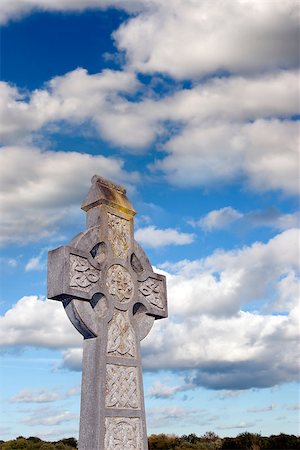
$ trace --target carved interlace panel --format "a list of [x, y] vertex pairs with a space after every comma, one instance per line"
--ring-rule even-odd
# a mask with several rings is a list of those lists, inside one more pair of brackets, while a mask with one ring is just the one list
[[140, 400], [137, 368], [133, 367], [123, 366], [111, 364], [107, 364], [106, 392], [105, 403], [106, 407], [135, 409], [140, 408]]
[[70, 287], [78, 288], [82, 291], [88, 292], [92, 288], [94, 284], [98, 282], [100, 278], [100, 271], [96, 269], [89, 263], [88, 259], [74, 254], [70, 254]]
[[141, 431], [141, 422], [139, 418], [110, 417], [105, 419], [105, 450], [143, 450], [142, 446]]
[[118, 312], [114, 313], [113, 317], [108, 327], [108, 336], [107, 351], [108, 355], [118, 356], [125, 357], [136, 357], [136, 349], [135, 334], [131, 324], [129, 320], [128, 312]]
[[126, 258], [127, 251], [130, 245], [130, 222], [127, 220], [110, 213], [108, 213], [108, 238], [113, 250], [114, 256], [121, 258]]
[[151, 278], [149, 278], [143, 282], [142, 281], [139, 285], [139, 290], [142, 295], [151, 303], [162, 310], [164, 307], [163, 295], [164, 289], [160, 280], [158, 280]]
[[127, 270], [123, 266], [119, 265], [112, 265], [107, 272], [106, 284], [108, 288], [109, 293], [117, 298], [117, 300], [123, 303], [127, 302], [133, 297], [134, 289], [134, 285], [131, 276]]

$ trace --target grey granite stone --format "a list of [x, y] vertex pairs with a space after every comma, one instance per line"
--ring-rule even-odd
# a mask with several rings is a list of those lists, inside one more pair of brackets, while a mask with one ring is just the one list
[[152, 267], [146, 255], [134, 238], [134, 229], [133, 218], [136, 212], [128, 199], [124, 188], [95, 175], [92, 179], [92, 186], [82, 206], [87, 215], [87, 229], [75, 237], [69, 245], [60, 247], [49, 252], [48, 261], [48, 298], [61, 301], [71, 322], [84, 337], [82, 376], [79, 450], [147, 450], [147, 439], [140, 348], [140, 341], [148, 335], [155, 320], [167, 317], [166, 278], [153, 272]]

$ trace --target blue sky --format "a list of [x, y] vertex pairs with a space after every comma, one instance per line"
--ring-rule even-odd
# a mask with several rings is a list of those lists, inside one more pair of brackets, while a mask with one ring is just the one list
[[0, 128], [1, 150], [1, 248], [0, 339], [2, 350], [1, 375], [1, 439], [34, 435], [50, 440], [78, 434], [82, 341], [58, 302], [46, 300], [46, 271], [47, 251], [65, 243], [85, 227], [85, 213], [79, 209], [95, 173], [125, 185], [137, 212], [135, 223], [136, 235], [155, 267], [167, 275], [170, 318], [158, 322], [143, 343], [143, 361], [148, 433], [202, 434], [210, 430], [224, 437], [247, 431], [265, 434], [299, 433], [298, 353], [299, 239], [298, 195], [299, 191], [299, 91], [297, 70], [299, 65], [299, 5], [295, 0], [277, 1], [238, 0], [221, 2], [182, 0], [163, 1], [113, 0], [3, 0], [0, 6], [1, 39]]

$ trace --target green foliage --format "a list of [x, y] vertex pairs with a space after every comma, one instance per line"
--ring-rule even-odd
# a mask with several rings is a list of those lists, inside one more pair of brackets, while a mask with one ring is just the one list
[[263, 447], [263, 438], [258, 434], [254, 434], [247, 432], [239, 434], [236, 438], [224, 438], [222, 446], [222, 450], [260, 450], [265, 447]]
[[40, 438], [34, 437], [25, 438], [20, 436], [14, 440], [12, 440], [5, 442], [0, 442], [0, 450], [73, 450], [77, 448], [77, 441], [73, 438], [63, 439], [59, 441], [55, 442], [50, 442], [42, 441]]
[[175, 449], [178, 444], [178, 442], [179, 438], [173, 436], [162, 434], [158, 435], [151, 435], [148, 440], [149, 448], [149, 450], [162, 450], [168, 448], [168, 450], [172, 450]]
[[148, 440], [149, 442], [149, 450], [216, 450], [221, 449], [222, 441], [216, 434], [212, 432], [208, 432], [202, 437], [198, 437], [196, 434], [184, 435], [182, 437], [178, 437], [173, 435], [167, 435], [163, 434], [150, 436]]
[[273, 435], [268, 438], [263, 438], [266, 440], [265, 445], [262, 450], [276, 450], [280, 449], [287, 450], [299, 450], [300, 446], [300, 438], [294, 435], [287, 435], [282, 433], [279, 435]]
[[70, 447], [77, 449], [77, 440], [75, 438], [71, 437], [72, 438], [66, 438], [59, 441], [60, 442]]
[[[149, 444], [149, 450], [300, 450], [300, 438], [296, 436], [283, 434], [266, 437], [251, 433], [246, 432], [241, 434], [234, 438], [221, 438], [213, 432], [208, 432], [199, 437], [195, 434], [184, 435], [180, 437], [173, 435], [160, 434], [158, 435], [151, 435], [148, 440]], [[13, 440], [5, 442], [0, 440], [0, 450], [72, 450], [77, 449], [77, 441], [73, 438], [67, 438], [54, 442], [47, 442], [35, 437], [25, 438], [21, 436]]]

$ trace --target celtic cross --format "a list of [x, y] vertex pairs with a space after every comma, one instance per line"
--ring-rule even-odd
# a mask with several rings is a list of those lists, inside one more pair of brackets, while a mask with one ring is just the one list
[[140, 342], [149, 332], [155, 319], [167, 318], [167, 306], [165, 276], [154, 273], [146, 255], [134, 238], [133, 218], [135, 211], [127, 197], [125, 189], [97, 176], [93, 176], [91, 188], [82, 206], [87, 215], [87, 230], [76, 236], [69, 245], [60, 247], [49, 252], [48, 261], [48, 298], [61, 301], [71, 322], [84, 338], [82, 375], [79, 450], [147, 450], [147, 439], [141, 366]]

